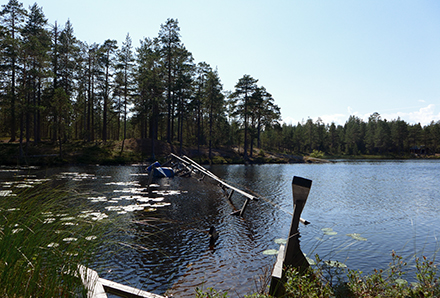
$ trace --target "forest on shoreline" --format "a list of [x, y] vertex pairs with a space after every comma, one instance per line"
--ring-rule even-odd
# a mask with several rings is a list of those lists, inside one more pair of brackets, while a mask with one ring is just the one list
[[223, 90], [218, 71], [205, 62], [196, 63], [191, 53], [182, 42], [178, 20], [171, 18], [161, 25], [157, 37], [141, 39], [139, 48], [134, 49], [129, 33], [119, 47], [117, 40], [107, 39], [102, 44], [82, 42], [75, 37], [73, 26], [68, 19], [64, 26], [49, 24], [41, 8], [36, 4], [26, 9], [16, 0], [9, 0], [0, 10], [0, 141], [19, 145], [10, 152], [10, 147], [1, 151], [22, 159], [33, 150], [40, 156], [49, 142], [62, 160], [65, 151], [76, 152], [82, 147], [92, 147], [96, 144], [118, 144], [119, 156], [124, 156], [128, 140], [140, 140], [149, 156], [141, 155], [145, 159], [163, 155], [168, 149], [177, 153], [194, 150], [211, 160], [223, 150], [237, 154], [245, 161], [254, 159], [256, 153], [265, 156], [264, 152], [302, 156], [359, 156], [364, 155], [407, 158], [413, 156], [436, 156], [440, 145], [440, 121], [424, 125], [407, 123], [399, 118], [391, 121], [385, 120], [376, 112], [366, 121], [351, 115], [344, 125], [326, 124], [320, 119], [314, 121], [310, 118], [297, 124], [282, 123], [280, 110], [271, 94], [258, 80], [247, 74], [237, 80], [234, 90]]

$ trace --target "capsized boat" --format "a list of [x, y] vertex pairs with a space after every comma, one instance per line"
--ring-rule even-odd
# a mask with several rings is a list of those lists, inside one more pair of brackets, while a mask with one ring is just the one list
[[174, 177], [174, 171], [172, 168], [168, 167], [161, 167], [160, 163], [157, 161], [156, 161], [147, 168], [147, 170], [149, 173], [153, 172], [153, 176], [156, 177], [160, 178], [167, 177]]

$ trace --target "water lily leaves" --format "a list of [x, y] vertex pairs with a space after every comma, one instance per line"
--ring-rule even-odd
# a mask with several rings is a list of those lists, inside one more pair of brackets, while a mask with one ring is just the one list
[[316, 262], [312, 259], [306, 256], [306, 260], [308, 261], [309, 265], [313, 265], [311, 266], [316, 265]]
[[278, 250], [274, 249], [270, 249], [263, 251], [263, 254], [266, 255], [276, 255], [278, 254]]
[[287, 239], [279, 238], [274, 240], [275, 243], [280, 245], [285, 244], [287, 243]]
[[361, 237], [360, 234], [356, 233], [351, 233], [353, 234], [347, 234], [347, 236], [351, 237], [356, 240], [361, 241], [367, 241], [367, 238]]
[[337, 232], [333, 231], [333, 229], [331, 228], [322, 228], [321, 230], [323, 231], [325, 235], [334, 236], [332, 235], [337, 235]]
[[334, 261], [328, 260], [329, 261], [324, 261], [325, 264], [330, 267], [347, 268], [347, 266], [345, 264], [338, 261]]
[[408, 283], [406, 280], [398, 278], [398, 279], [395, 280], [396, 284], [400, 286], [406, 286]]

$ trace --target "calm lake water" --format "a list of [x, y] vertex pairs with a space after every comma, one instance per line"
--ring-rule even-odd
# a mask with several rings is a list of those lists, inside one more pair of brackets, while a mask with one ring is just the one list
[[[392, 249], [412, 264], [415, 255], [424, 255], [432, 259], [440, 248], [440, 161], [418, 160], [413, 161], [383, 161], [339, 162], [328, 164], [235, 165], [208, 167], [215, 175], [244, 190], [250, 190], [264, 198], [249, 203], [243, 218], [229, 215], [234, 210], [216, 183], [208, 179], [202, 181], [192, 178], [157, 179], [153, 182], [159, 184], [159, 191], [152, 200], [144, 191], [149, 178], [143, 174], [143, 167], [135, 166], [108, 167], [104, 166], [71, 167], [44, 169], [24, 169], [0, 168], [0, 199], [14, 199], [9, 196], [16, 188], [30, 187], [41, 178], [50, 178], [57, 187], [64, 186], [82, 196], [87, 208], [106, 215], [116, 223], [116, 227], [107, 246], [102, 248], [103, 259], [98, 261], [94, 268], [105, 278], [161, 294], [168, 290], [176, 297], [194, 297], [194, 287], [224, 289], [237, 296], [258, 290], [255, 281], [261, 275], [269, 273], [277, 256], [263, 254], [264, 250], [280, 248], [273, 240], [288, 237], [293, 206], [291, 183], [294, 175], [310, 179], [313, 183], [302, 217], [312, 223], [307, 226], [300, 225], [302, 251], [312, 258], [318, 253], [322, 259], [344, 262], [350, 269], [358, 269], [368, 273], [373, 269], [386, 268], [391, 259]], [[209, 247], [208, 229], [215, 226], [220, 235], [213, 249]], [[232, 200], [237, 208], [244, 204], [244, 198], [235, 193]], [[354, 239], [346, 234], [359, 233], [364, 241]]]

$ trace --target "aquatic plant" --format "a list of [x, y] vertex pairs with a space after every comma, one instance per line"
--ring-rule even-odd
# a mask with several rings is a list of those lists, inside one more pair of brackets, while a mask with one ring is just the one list
[[99, 240], [103, 230], [96, 222], [85, 217], [79, 217], [79, 207], [69, 198], [66, 193], [56, 189], [52, 189], [45, 184], [31, 189], [27, 188], [17, 192], [15, 197], [0, 198], [0, 297], [59, 297], [86, 296], [86, 290], [76, 272], [79, 264], [87, 266], [93, 261], [94, 252], [99, 245]]

